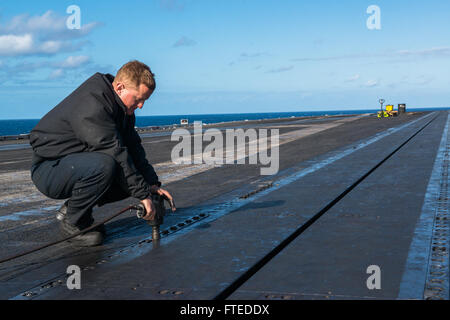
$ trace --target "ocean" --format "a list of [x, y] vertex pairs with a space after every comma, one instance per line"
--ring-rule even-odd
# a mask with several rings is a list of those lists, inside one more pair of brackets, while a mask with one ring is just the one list
[[[181, 119], [187, 119], [191, 123], [195, 121], [201, 121], [205, 124], [250, 120], [269, 119], [312, 116], [333, 115], [363, 114], [366, 113], [375, 113], [379, 110], [374, 109], [370, 110], [356, 110], [334, 111], [297, 112], [258, 113], [219, 114], [185, 115], [148, 116], [140, 116], [136, 117], [136, 127], [161, 126], [165, 126], [169, 125], [180, 124]], [[15, 120], [0, 120], [0, 136], [25, 134], [29, 133], [32, 129], [39, 121], [39, 119], [19, 119]], [[424, 111], [445, 110], [449, 108], [424, 108], [420, 109], [409, 109], [406, 111]]]

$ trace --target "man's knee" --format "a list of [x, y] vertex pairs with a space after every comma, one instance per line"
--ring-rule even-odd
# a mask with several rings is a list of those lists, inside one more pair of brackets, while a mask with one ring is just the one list
[[104, 176], [106, 181], [110, 182], [114, 179], [116, 172], [117, 164], [115, 160], [112, 156], [106, 154], [100, 153], [95, 153], [96, 161], [95, 159], [95, 164], [96, 170], [99, 170]]
[[103, 153], [97, 152], [87, 152], [67, 156], [64, 162], [64, 167], [70, 167], [72, 172], [72, 177], [79, 182], [83, 181], [86, 183], [94, 183], [102, 185], [110, 185], [112, 182], [116, 173], [116, 162], [113, 157]]

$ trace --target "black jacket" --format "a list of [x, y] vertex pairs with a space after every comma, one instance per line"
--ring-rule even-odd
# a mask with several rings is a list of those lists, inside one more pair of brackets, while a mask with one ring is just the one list
[[129, 195], [142, 200], [148, 197], [150, 193], [150, 185], [160, 185], [158, 178], [153, 168], [148, 162], [139, 136], [134, 128], [135, 122], [135, 117], [126, 115], [126, 107], [113, 89], [112, 83], [114, 79], [113, 75], [96, 73], [43, 117], [30, 133], [30, 143], [35, 154], [34, 162], [46, 159], [56, 159], [73, 153], [88, 152], [101, 152], [112, 156], [120, 166], [118, 173], [118, 180], [121, 186]]

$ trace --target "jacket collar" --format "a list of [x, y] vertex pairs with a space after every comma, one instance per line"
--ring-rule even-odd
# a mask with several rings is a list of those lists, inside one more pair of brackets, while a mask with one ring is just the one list
[[123, 103], [122, 101], [113, 88], [112, 83], [114, 80], [114, 76], [113, 76], [110, 74], [102, 74], [102, 76], [105, 81], [110, 89], [112, 94], [113, 94], [114, 98], [118, 105], [119, 105], [126, 115], [127, 108], [126, 107]]

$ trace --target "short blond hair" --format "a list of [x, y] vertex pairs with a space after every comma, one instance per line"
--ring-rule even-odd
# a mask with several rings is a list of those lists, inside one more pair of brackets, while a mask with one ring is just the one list
[[154, 78], [154, 75], [149, 67], [145, 64], [137, 60], [133, 60], [123, 65], [118, 71], [114, 80], [115, 83], [119, 82], [123, 82], [131, 86], [135, 86], [137, 88], [142, 84], [143, 84], [153, 91], [156, 86]]

